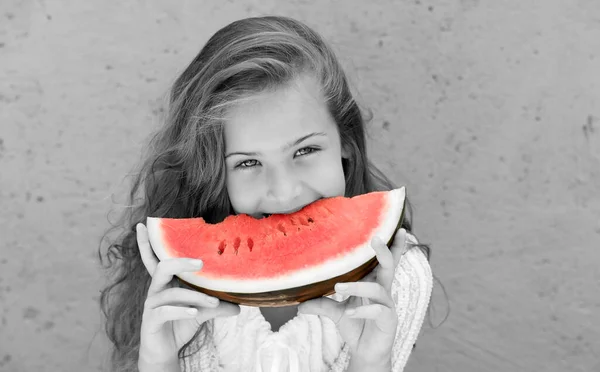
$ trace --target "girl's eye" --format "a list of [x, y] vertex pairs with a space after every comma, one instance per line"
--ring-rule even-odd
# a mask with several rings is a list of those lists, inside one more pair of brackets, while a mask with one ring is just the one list
[[253, 159], [249, 159], [251, 160], [246, 160], [237, 164], [235, 167], [236, 168], [250, 168], [256, 166], [258, 163], [258, 161]]
[[305, 147], [300, 149], [296, 152], [297, 157], [298, 156], [306, 155], [317, 151], [318, 151], [318, 149], [313, 147]]

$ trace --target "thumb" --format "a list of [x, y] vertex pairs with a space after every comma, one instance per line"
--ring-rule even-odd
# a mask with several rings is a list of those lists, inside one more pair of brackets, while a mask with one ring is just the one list
[[307, 301], [306, 301], [298, 305], [298, 314], [307, 314], [323, 316], [330, 318], [333, 322], [337, 325], [343, 316], [346, 305], [346, 303], [341, 303], [329, 298], [325, 297], [322, 297]]
[[234, 303], [227, 302], [223, 300], [215, 310], [218, 310], [216, 317], [226, 317], [238, 315], [240, 314], [241, 310], [240, 306]]

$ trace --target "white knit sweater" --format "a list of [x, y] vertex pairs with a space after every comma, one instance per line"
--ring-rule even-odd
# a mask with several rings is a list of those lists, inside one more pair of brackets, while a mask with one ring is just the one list
[[[278, 332], [273, 332], [270, 325], [262, 315], [259, 308], [240, 305], [241, 311], [239, 315], [223, 318], [216, 318], [206, 324], [205, 329], [192, 344], [190, 350], [196, 352], [181, 360], [181, 371], [195, 372], [341, 372], [346, 370], [351, 356], [334, 323], [328, 318], [314, 315], [300, 314], [281, 326]], [[403, 371], [421, 328], [430, 299], [432, 288], [432, 274], [428, 261], [420, 249], [414, 248], [406, 252], [396, 268], [392, 289], [392, 293], [398, 317], [398, 326], [392, 354], [392, 368], [394, 372]], [[346, 298], [334, 293], [330, 298], [341, 302]], [[407, 234], [407, 240], [416, 243], [414, 236]]]

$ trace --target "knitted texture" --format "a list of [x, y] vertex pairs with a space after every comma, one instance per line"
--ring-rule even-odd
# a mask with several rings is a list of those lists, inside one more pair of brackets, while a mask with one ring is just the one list
[[[299, 314], [281, 327], [278, 332], [273, 332], [270, 325], [257, 307], [240, 306], [241, 310], [239, 315], [225, 318], [216, 318], [208, 322], [199, 336], [192, 343], [190, 350], [197, 351], [181, 360], [182, 371], [191, 372], [346, 372], [351, 356], [348, 346], [344, 343], [333, 321], [326, 317], [304, 314]], [[424, 254], [417, 248], [412, 248], [404, 254], [396, 268], [392, 288], [392, 296], [398, 318], [398, 325], [391, 358], [393, 372], [403, 371], [420, 331], [430, 299], [433, 281], [430, 266]], [[328, 296], [337, 301], [342, 301], [347, 298], [338, 294]], [[407, 233], [407, 241], [416, 245], [417, 239], [413, 236]]]

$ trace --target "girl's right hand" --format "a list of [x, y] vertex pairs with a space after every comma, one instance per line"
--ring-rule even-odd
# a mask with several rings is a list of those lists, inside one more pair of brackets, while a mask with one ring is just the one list
[[183, 258], [170, 259], [159, 262], [153, 252], [149, 242], [147, 228], [141, 223], [136, 226], [138, 245], [143, 263], [152, 278], [148, 291], [142, 318], [140, 347], [138, 361], [138, 367], [140, 371], [156, 371], [179, 370], [178, 352], [181, 347], [190, 341], [202, 323], [216, 317], [237, 315], [240, 311], [239, 305], [227, 302], [220, 302], [218, 299], [196, 291], [174, 287], [173, 282], [174, 275], [187, 271], [194, 272], [199, 271], [202, 267], [202, 261]]

